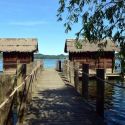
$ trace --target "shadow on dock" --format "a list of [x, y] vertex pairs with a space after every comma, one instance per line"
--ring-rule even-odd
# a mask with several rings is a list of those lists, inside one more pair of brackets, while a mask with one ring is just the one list
[[73, 87], [69, 86], [65, 86], [65, 87], [58, 89], [50, 89], [42, 91], [39, 91], [37, 96], [33, 98], [32, 104], [29, 105], [29, 109], [27, 113], [26, 125], [104, 125], [101, 118], [100, 120], [95, 113], [87, 104], [83, 102], [82, 97], [75, 91]]

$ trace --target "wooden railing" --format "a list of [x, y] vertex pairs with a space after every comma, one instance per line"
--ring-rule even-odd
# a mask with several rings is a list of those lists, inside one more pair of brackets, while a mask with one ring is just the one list
[[[68, 60], [65, 60], [63, 66], [62, 71], [64, 76], [67, 78], [68, 84], [72, 85], [76, 90], [78, 92], [83, 96], [86, 101], [88, 101], [89, 91], [89, 64], [82, 64], [81, 68], [79, 70], [79, 63], [77, 62], [72, 62]], [[105, 70], [103, 69], [96, 69], [95, 75], [96, 85], [96, 96], [95, 94], [96, 98], [95, 109], [97, 113], [98, 114], [103, 117], [104, 117], [104, 100], [105, 90], [104, 92], [105, 88], [105, 83], [109, 84], [109, 85], [118, 87], [124, 89], [125, 89], [125, 87], [124, 86], [116, 85], [114, 84], [116, 83], [111, 83], [105, 80]]]
[[[20, 125], [23, 121], [24, 112], [26, 109], [26, 104], [29, 103], [32, 98], [32, 94], [35, 87], [35, 84], [34, 84], [37, 79], [38, 75], [40, 74], [42, 65], [40, 61], [37, 61], [34, 66], [30, 67], [34, 64], [25, 65], [27, 64], [18, 64], [16, 74], [13, 80], [13, 82], [12, 84], [10, 80], [10, 82], [13, 86], [11, 91], [9, 95], [5, 98], [4, 99], [0, 104], [0, 125], [15, 125], [17, 122]], [[30, 69], [31, 67], [32, 71], [27, 69], [29, 68]], [[30, 74], [29, 75], [29, 70], [30, 72]], [[26, 72], [28, 71], [28, 73]]]

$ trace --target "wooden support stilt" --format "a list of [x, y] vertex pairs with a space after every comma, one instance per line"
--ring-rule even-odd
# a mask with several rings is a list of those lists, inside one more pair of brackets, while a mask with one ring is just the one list
[[87, 99], [88, 97], [88, 90], [89, 76], [89, 64], [83, 64], [82, 67], [82, 96]]
[[98, 114], [102, 117], [104, 117], [104, 90], [105, 86], [104, 83], [105, 85], [104, 80], [104, 76], [105, 72], [104, 69], [97, 69], [96, 73], [97, 71], [97, 93], [96, 97], [97, 95], [96, 100], [96, 110], [97, 114]]

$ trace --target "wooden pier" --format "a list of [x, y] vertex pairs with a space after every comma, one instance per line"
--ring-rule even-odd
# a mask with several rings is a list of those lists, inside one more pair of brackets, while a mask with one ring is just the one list
[[53, 69], [45, 69], [37, 79], [37, 81], [34, 94], [33, 93], [33, 98], [31, 103], [26, 114], [25, 121], [24, 125], [102, 125], [104, 124], [101, 118], [100, 119], [87, 103], [84, 102], [83, 99], [76, 91], [72, 86], [68, 85], [65, 84], [60, 77], [58, 73], [58, 72]]
[[[20, 63], [16, 72], [16, 76], [14, 80], [14, 85], [11, 91], [6, 98], [3, 99], [0, 105], [0, 118], [0, 125], [104, 125], [103, 117], [104, 113], [100, 115], [100, 108], [98, 108], [98, 112], [94, 111], [92, 108], [84, 99], [86, 99], [88, 94], [87, 90], [87, 86], [86, 87], [84, 83], [84, 90], [82, 90], [82, 96], [77, 90], [79, 82], [77, 73], [73, 75], [71, 71], [70, 76], [72, 78], [66, 77], [70, 79], [69, 80], [64, 77], [64, 72], [60, 72], [63, 70], [59, 69], [58, 72], [54, 69], [42, 69], [43, 65], [38, 61], [30, 64], [24, 65], [26, 64], [20, 65]], [[83, 81], [87, 81], [87, 77], [85, 76]], [[5, 109], [6, 107], [6, 114], [2, 113]], [[16, 118], [14, 117], [14, 113], [16, 114]], [[89, 83], [85, 82], [86, 86]], [[61, 62], [60, 64], [59, 68], [61, 68]], [[88, 71], [88, 69], [86, 69], [86, 74]], [[73, 84], [73, 77], [74, 79], [75, 80]], [[100, 107], [100, 102], [98, 104]], [[101, 109], [104, 110], [102, 107]]]

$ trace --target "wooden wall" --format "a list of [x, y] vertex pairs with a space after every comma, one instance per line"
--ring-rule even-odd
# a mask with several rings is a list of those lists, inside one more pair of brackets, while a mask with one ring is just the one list
[[17, 66], [17, 62], [22, 63], [28, 63], [33, 62], [34, 58], [33, 53], [26, 53], [12, 52], [8, 53], [10, 52], [4, 52], [3, 55], [3, 64], [4, 62], [3, 66], [4, 64], [4, 69], [12, 68], [16, 68]]
[[85, 52], [83, 53], [69, 53], [69, 60], [71, 61], [78, 62], [82, 64], [85, 63], [89, 64], [90, 68], [90, 69], [101, 68], [106, 68], [104, 69], [109, 68], [113, 68], [114, 58], [114, 52], [104, 52], [99, 55], [99, 53], [97, 52]]

